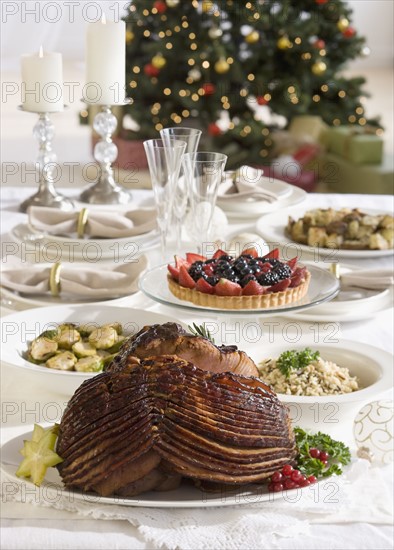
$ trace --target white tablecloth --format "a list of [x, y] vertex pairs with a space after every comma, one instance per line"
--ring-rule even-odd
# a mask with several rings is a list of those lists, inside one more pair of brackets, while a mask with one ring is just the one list
[[[128, 509], [128, 521], [117, 519], [102, 520], [83, 517], [75, 513], [23, 502], [14, 502], [4, 494], [1, 509], [2, 516], [1, 547], [5, 549], [92, 549], [111, 548], [115, 549], [178, 548], [182, 550], [223, 548], [342, 549], [390, 549], [393, 544], [392, 528], [389, 521], [393, 484], [389, 469], [378, 466], [370, 468], [365, 461], [358, 461], [355, 465], [353, 492], [348, 493], [348, 504], [340, 502], [338, 510], [328, 510], [322, 502], [315, 503], [315, 510], [305, 502], [297, 509], [285, 502], [279, 502], [271, 509], [262, 507], [257, 510], [247, 507], [196, 511], [170, 510], [153, 512]], [[44, 404], [48, 405], [48, 396], [31, 382], [27, 385], [23, 376], [2, 364], [1, 377], [2, 399], [2, 443], [27, 430], [25, 425], [43, 421]], [[389, 309], [366, 321], [340, 324], [338, 335], [345, 339], [369, 343], [388, 351], [393, 352], [393, 310]], [[305, 209], [317, 206], [350, 206], [388, 210], [393, 210], [393, 197], [384, 196], [310, 194], [304, 204]], [[7, 232], [16, 224], [26, 221], [26, 215], [18, 213], [17, 206], [32, 190], [3, 188], [1, 229], [3, 244], [8, 242]], [[164, 308], [139, 293], [118, 305], [166, 312], [187, 322], [201, 320], [201, 316]], [[393, 256], [376, 260], [353, 260], [354, 265], [390, 267]], [[150, 196], [148, 191], [134, 191], [134, 200], [138, 203]], [[321, 337], [332, 332], [332, 324], [321, 323], [319, 327]], [[311, 322], [300, 323], [304, 334], [312, 337]], [[231, 232], [236, 229], [253, 230], [253, 223], [231, 226]], [[64, 406], [64, 397], [53, 395], [50, 400], [56, 405]], [[11, 312], [12, 303], [2, 310], [3, 315]], [[151, 261], [157, 261], [157, 253], [151, 253]], [[15, 407], [16, 414], [9, 414], [10, 406]], [[287, 319], [275, 318], [279, 323], [285, 323]], [[98, 510], [95, 517], [106, 517]]]

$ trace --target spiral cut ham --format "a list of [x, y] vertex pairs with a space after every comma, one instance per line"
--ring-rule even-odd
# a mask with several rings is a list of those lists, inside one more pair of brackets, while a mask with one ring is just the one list
[[258, 370], [254, 362], [245, 352], [238, 350], [236, 346], [216, 346], [209, 339], [187, 333], [179, 324], [169, 322], [161, 325], [157, 324], [145, 327], [129, 339], [107, 370], [111, 371], [122, 370], [125, 357], [132, 355], [142, 359], [155, 355], [175, 355], [192, 363], [203, 370], [214, 372], [225, 372], [229, 371], [247, 376], [259, 376]]
[[229, 372], [223, 373], [207, 372], [176, 356], [157, 356], [141, 360], [131, 355], [123, 359], [123, 369], [112, 372], [105, 372], [83, 383], [71, 399], [61, 421], [56, 452], [64, 459], [58, 467], [64, 483], [69, 488], [95, 492], [103, 496], [115, 495], [132, 496], [150, 490], [168, 490], [177, 487], [183, 477], [191, 479], [198, 483], [207, 482], [213, 486], [238, 485], [261, 482], [295, 457], [295, 444], [287, 409], [269, 387], [256, 378], [246, 377]]

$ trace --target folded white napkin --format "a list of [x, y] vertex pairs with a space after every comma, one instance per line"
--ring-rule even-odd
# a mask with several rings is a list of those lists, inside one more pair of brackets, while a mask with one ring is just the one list
[[225, 172], [225, 181], [220, 185], [218, 195], [220, 199], [231, 200], [247, 199], [264, 200], [272, 202], [278, 199], [277, 194], [258, 186], [260, 180], [263, 174], [262, 170], [245, 165], [239, 168], [238, 170]]
[[[109, 238], [117, 238], [130, 237], [144, 234], [152, 230], [156, 227], [156, 210], [151, 208], [149, 209], [141, 209], [124, 212], [119, 212], [100, 210], [89, 210], [87, 214], [87, 219], [84, 231], [84, 237]], [[33, 206], [28, 209], [29, 223], [36, 230], [45, 232], [54, 235], [73, 235], [77, 234], [78, 220], [81, 212], [64, 212], [53, 208]]]
[[392, 269], [371, 269], [367, 270], [359, 270], [341, 274], [340, 278], [342, 286], [352, 286], [369, 289], [381, 290], [392, 287], [394, 284], [394, 275]]
[[[62, 264], [60, 270], [60, 295], [80, 297], [84, 299], [101, 299], [127, 295], [138, 291], [138, 278], [140, 274], [147, 266], [147, 260], [145, 256], [140, 256], [136, 262], [124, 263], [115, 267], [111, 265], [79, 264]], [[1, 283], [5, 288], [29, 295], [51, 295], [49, 281], [52, 265], [45, 265], [39, 264], [27, 266], [25, 262], [19, 265], [7, 266], [1, 271]]]

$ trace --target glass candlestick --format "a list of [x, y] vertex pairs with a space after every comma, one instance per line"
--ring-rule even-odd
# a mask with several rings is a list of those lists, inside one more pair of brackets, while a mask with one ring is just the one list
[[125, 189], [115, 182], [112, 166], [118, 155], [118, 149], [112, 140], [112, 135], [116, 129], [117, 125], [117, 120], [111, 111], [110, 106], [102, 106], [102, 110], [94, 117], [93, 128], [100, 135], [101, 139], [95, 146], [94, 151], [94, 157], [99, 164], [101, 170], [98, 182], [83, 192], [80, 197], [80, 201], [92, 204], [124, 204], [130, 202], [132, 197], [130, 192]]
[[52, 149], [52, 142], [54, 135], [54, 125], [50, 118], [48, 113], [37, 113], [39, 118], [33, 129], [33, 134], [39, 143], [39, 154], [36, 163], [36, 168], [39, 174], [39, 187], [37, 192], [23, 202], [20, 206], [20, 211], [26, 212], [29, 206], [41, 206], [58, 208], [65, 211], [70, 211], [74, 209], [74, 205], [72, 201], [56, 191], [54, 185], [54, 174], [56, 167], [57, 156]]

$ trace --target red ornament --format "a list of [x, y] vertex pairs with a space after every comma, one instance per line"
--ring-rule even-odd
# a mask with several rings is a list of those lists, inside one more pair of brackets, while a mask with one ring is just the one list
[[152, 77], [156, 77], [158, 76], [160, 71], [155, 67], [151, 64], [150, 63], [144, 66], [144, 72], [147, 76]]
[[212, 136], [218, 136], [222, 134], [222, 131], [219, 126], [215, 123], [210, 123], [208, 126], [208, 133]]
[[216, 86], [212, 83], [211, 83], [207, 82], [209, 83], [204, 83], [202, 86], [203, 92], [204, 90], [204, 95], [212, 95], [214, 94], [216, 90]]
[[158, 1], [155, 1], [153, 6], [157, 11], [159, 14], [163, 14], [167, 9], [167, 5], [165, 2], [161, 0], [156, 0]]
[[317, 39], [313, 44], [314, 47], [318, 49], [324, 49], [326, 45], [325, 41], [322, 39]]
[[321, 5], [325, 4], [329, 1], [327, 0], [315, 0], [316, 4]]
[[343, 31], [343, 36], [347, 38], [351, 38], [352, 37], [356, 34], [356, 30], [352, 27], [349, 26], [348, 28]]
[[268, 103], [267, 98], [266, 100], [264, 96], [257, 96], [256, 98], [257, 104], [263, 106], [261, 105], [266, 105]]

